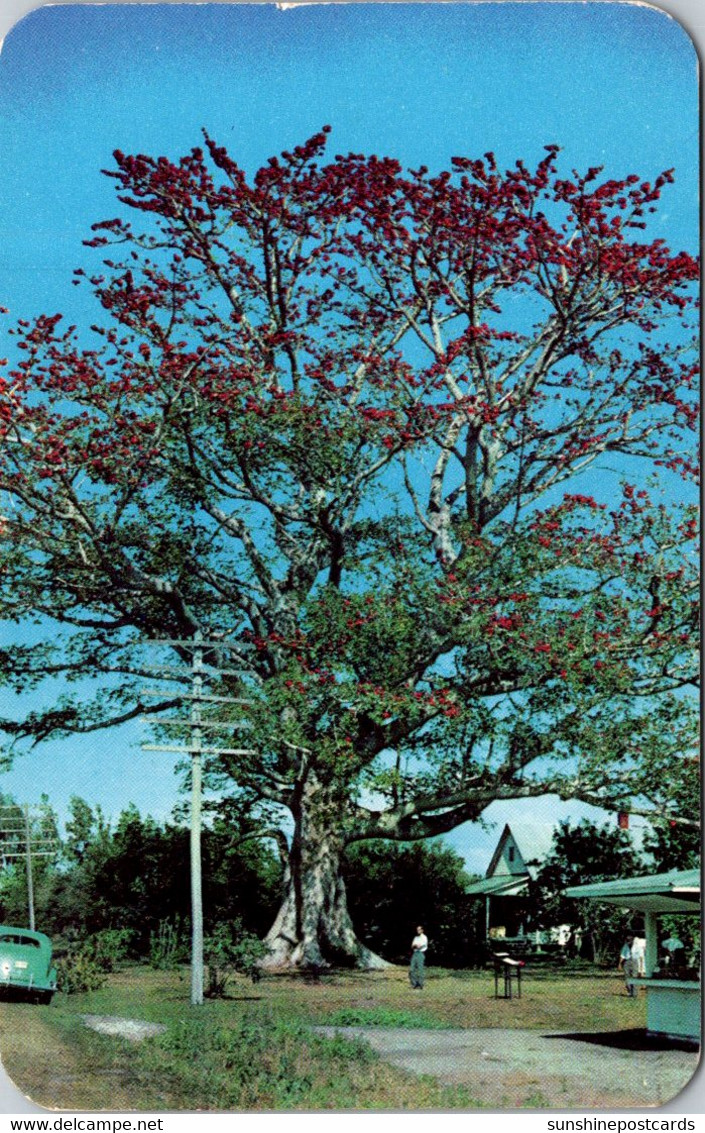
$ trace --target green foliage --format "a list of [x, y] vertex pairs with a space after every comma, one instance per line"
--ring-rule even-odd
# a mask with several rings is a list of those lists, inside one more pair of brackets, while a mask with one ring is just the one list
[[434, 966], [465, 967], [481, 960], [482, 939], [474, 912], [465, 895], [468, 880], [463, 861], [453, 850], [439, 843], [418, 843], [407, 847], [373, 840], [368, 843], [357, 843], [347, 849], [343, 870], [351, 916], [359, 938], [389, 961], [408, 963], [411, 942], [418, 924], [423, 924], [429, 939], [428, 959]]
[[206, 980], [205, 995], [211, 999], [224, 996], [229, 977], [233, 972], [249, 976], [254, 983], [259, 979], [261, 963], [270, 951], [269, 946], [254, 935], [243, 930], [241, 921], [228, 925], [217, 925], [212, 933], [204, 938], [204, 959], [206, 970]]
[[684, 958], [686, 969], [690, 969], [686, 978], [701, 979], [701, 957], [702, 931], [699, 919], [694, 916], [670, 915], [666, 914], [659, 918], [660, 940], [674, 936], [682, 941], [684, 948]]
[[[701, 861], [702, 832], [700, 824], [684, 825], [674, 818], [657, 822], [647, 831], [644, 841], [644, 848], [653, 858], [655, 871], [698, 869]], [[679, 766], [674, 769], [672, 788], [672, 814], [693, 820], [700, 815], [701, 808], [700, 759], [695, 753], [686, 753]]]
[[600, 825], [585, 819], [575, 826], [565, 819], [554, 831], [552, 847], [537, 875], [531, 891], [533, 923], [550, 926], [566, 923], [580, 928], [583, 935], [583, 952], [600, 964], [615, 965], [626, 934], [633, 928], [630, 912], [591, 900], [578, 900], [565, 897], [563, 891], [568, 887], [633, 875], [646, 871], [647, 867], [634, 846], [629, 832], [607, 823]]
[[107, 973], [114, 971], [116, 967], [130, 958], [134, 939], [134, 932], [129, 929], [105, 929], [89, 936], [82, 947], [82, 953], [88, 958], [101, 970]]
[[[181, 938], [190, 918], [189, 869], [189, 832], [186, 826], [141, 816], [135, 805], [124, 809], [112, 829], [100, 811], [74, 795], [63, 841], [59, 839], [56, 817], [47, 804], [40, 816], [41, 830], [56, 832], [56, 856], [37, 858], [34, 869], [36, 923], [42, 930], [71, 944], [91, 938], [100, 964], [118, 963], [126, 956], [150, 955], [160, 965], [182, 961], [185, 954], [181, 942], [169, 939], [169, 927]], [[261, 840], [251, 819], [240, 816], [233, 800], [203, 831], [203, 884], [206, 925], [241, 918], [245, 933], [263, 934], [273, 919], [280, 888], [281, 865], [270, 844]], [[20, 861], [0, 872], [0, 916], [5, 923], [24, 924], [27, 920], [27, 887], [24, 861]]]
[[108, 977], [106, 970], [101, 965], [90, 953], [90, 949], [76, 948], [57, 961], [57, 989], [69, 995], [97, 990], [104, 985]]
[[177, 917], [174, 922], [163, 920], [159, 922], [158, 928], [150, 933], [148, 958], [150, 966], [157, 970], [171, 970], [177, 967], [184, 959], [186, 950], [182, 935], [180, 919]]
[[345, 1080], [354, 1068], [375, 1064], [377, 1057], [366, 1044], [339, 1039], [326, 1040], [314, 1035], [304, 1026], [247, 1013], [231, 1026], [225, 1027], [202, 1021], [185, 1022], [171, 1028], [168, 1034], [153, 1043], [160, 1053], [155, 1061], [167, 1075], [173, 1072], [194, 1082], [195, 1096], [202, 1096], [204, 1084], [208, 1083], [226, 1109], [270, 1108], [279, 1110], [299, 1107], [306, 1103], [317, 1109], [316, 1085], [317, 1069], [311, 1063], [311, 1054], [326, 1070], [322, 1076], [329, 1092], [338, 1074]]
[[439, 1087], [429, 1080], [409, 1085], [393, 1071], [385, 1073], [380, 1067], [379, 1056], [365, 1042], [340, 1036], [324, 1037], [313, 1033], [309, 1027], [298, 1022], [275, 1020], [271, 1015], [248, 1012], [224, 1026], [201, 1018], [170, 1026], [168, 1034], [142, 1044], [137, 1054], [141, 1071], [150, 1077], [157, 1073], [164, 1087], [176, 1083], [180, 1094], [206, 1099], [221, 1110], [344, 1110], [393, 1107], [456, 1108], [478, 1104], [463, 1087]]
[[72, 796], [69, 803], [70, 816], [66, 823], [66, 838], [64, 844], [64, 853], [69, 861], [82, 862], [89, 851], [95, 852], [96, 846], [104, 842], [109, 836], [109, 829], [100, 807], [93, 808], [84, 800], [77, 796]]
[[[60, 859], [60, 843], [57, 815], [44, 794], [38, 807], [31, 809], [29, 817], [31, 841], [36, 847], [40, 847], [48, 853], [34, 856], [32, 864], [33, 874], [34, 905], [37, 923], [40, 927], [47, 922], [47, 917], [51, 912], [55, 880]], [[0, 919], [5, 923], [20, 925], [29, 924], [26, 860], [23, 853], [18, 857], [9, 858], [0, 872]], [[24, 808], [8, 796], [0, 796], [3, 807], [0, 834], [0, 860], [2, 856], [2, 842], [9, 842], [14, 850], [18, 848], [17, 843], [24, 838], [25, 818]]]

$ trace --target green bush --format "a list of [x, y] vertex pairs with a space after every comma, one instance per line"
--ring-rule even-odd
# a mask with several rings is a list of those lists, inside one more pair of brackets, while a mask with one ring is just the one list
[[69, 995], [96, 990], [104, 985], [107, 979], [106, 971], [102, 968], [90, 954], [81, 948], [69, 953], [57, 962], [57, 989]]
[[244, 931], [240, 923], [236, 922], [231, 926], [220, 924], [204, 940], [204, 960], [206, 971], [205, 995], [210, 998], [223, 997], [231, 973], [239, 973], [250, 977], [254, 983], [260, 978], [261, 962], [270, 952], [270, 947], [253, 934]]
[[129, 957], [135, 934], [131, 929], [104, 929], [88, 937], [81, 950], [84, 955], [91, 958], [100, 970], [111, 973], [121, 963], [126, 961]]
[[156, 931], [150, 933], [148, 961], [151, 967], [157, 970], [172, 970], [185, 960], [183, 936], [178, 915], [173, 923], [167, 920], [161, 920]]

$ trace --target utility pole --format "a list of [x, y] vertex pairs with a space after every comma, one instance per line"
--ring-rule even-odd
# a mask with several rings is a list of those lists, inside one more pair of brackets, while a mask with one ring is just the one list
[[[250, 703], [247, 699], [210, 695], [204, 691], [204, 680], [210, 678], [203, 661], [203, 649], [227, 649], [227, 643], [204, 641], [201, 631], [196, 631], [192, 640], [169, 639], [152, 644], [188, 647], [191, 651], [191, 670], [161, 668], [161, 672], [190, 675], [191, 689], [189, 693], [177, 694], [192, 702], [188, 719], [174, 718], [158, 721], [164, 725], [188, 726], [189, 738], [187, 747], [170, 744], [141, 744], [142, 750], [181, 753], [190, 755], [191, 771], [190, 870], [192, 939], [191, 944], [191, 1005], [202, 1005], [204, 964], [203, 947], [202, 856], [201, 847], [202, 817], [202, 755], [207, 754], [221, 754], [244, 755], [255, 754], [249, 749], [204, 746], [203, 737], [204, 729], [223, 727], [238, 728], [238, 721], [225, 724], [219, 721], [209, 721], [203, 718], [202, 711], [204, 704], [214, 703], [233, 704], [244, 706]], [[240, 672], [220, 669], [214, 674], [241, 676]], [[162, 696], [164, 692], [157, 690], [145, 690], [147, 695]]]
[[34, 894], [32, 864], [31, 840], [30, 833], [29, 809], [26, 803], [24, 809], [25, 831], [26, 859], [29, 923], [29, 927], [31, 931], [35, 931]]
[[203, 691], [201, 633], [196, 632], [192, 662], [192, 690], [190, 739], [192, 776], [191, 791], [190, 865], [191, 881], [192, 937], [192, 967], [191, 1000], [193, 1005], [203, 1004], [203, 925], [201, 836], [202, 820], [202, 756], [201, 699]]
[[7, 862], [24, 858], [25, 863], [27, 886], [28, 928], [34, 932], [36, 926], [35, 921], [33, 865], [33, 858], [53, 855], [57, 852], [56, 839], [42, 835], [36, 836], [32, 834], [31, 821], [32, 815], [28, 804], [7, 804], [0, 807], [0, 858]]

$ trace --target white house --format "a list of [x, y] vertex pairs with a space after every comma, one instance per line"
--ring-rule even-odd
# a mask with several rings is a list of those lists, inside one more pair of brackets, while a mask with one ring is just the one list
[[526, 926], [525, 901], [532, 875], [523, 857], [513, 833], [507, 823], [504, 828], [483, 880], [469, 884], [465, 891], [469, 897], [485, 898], [486, 937], [491, 940], [526, 940]]

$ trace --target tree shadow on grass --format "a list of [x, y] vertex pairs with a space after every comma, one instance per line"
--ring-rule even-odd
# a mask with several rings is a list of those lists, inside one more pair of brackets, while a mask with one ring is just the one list
[[225, 1002], [259, 1002], [264, 998], [260, 995], [230, 995], [226, 993], [226, 994], [215, 996], [205, 996], [206, 1000], [210, 1002], [224, 1001]]
[[545, 1035], [549, 1039], [567, 1039], [610, 1047], [615, 1049], [653, 1051], [679, 1050], [689, 1052], [698, 1052], [700, 1043], [693, 1039], [671, 1037], [649, 1033], [643, 1027], [634, 1029], [588, 1033], [582, 1032]]

